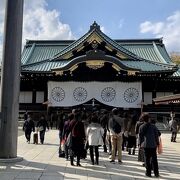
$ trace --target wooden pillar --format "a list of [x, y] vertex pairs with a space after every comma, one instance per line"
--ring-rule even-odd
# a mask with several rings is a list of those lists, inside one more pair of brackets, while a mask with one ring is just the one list
[[32, 94], [32, 104], [35, 104], [36, 102], [36, 89], [33, 89]]

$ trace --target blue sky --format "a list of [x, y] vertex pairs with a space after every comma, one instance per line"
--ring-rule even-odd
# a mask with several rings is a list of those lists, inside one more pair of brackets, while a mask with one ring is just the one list
[[[27, 39], [78, 39], [89, 30], [89, 26], [95, 21], [101, 26], [101, 30], [113, 39], [138, 39], [163, 37], [164, 42], [169, 52], [175, 51], [180, 53], [180, 0], [24, 0], [24, 10], [23, 33], [23, 45]], [[0, 58], [2, 55], [2, 45], [4, 14], [5, 4], [5, 0], [0, 0]]]
[[154, 22], [163, 21], [169, 16], [170, 16], [176, 11], [180, 10], [180, 0], [110, 0], [112, 1], [106, 0], [74, 0], [76, 1], [70, 0], [61, 0], [61, 3], [55, 3], [58, 1], [48, 0], [49, 8], [52, 9], [58, 9], [61, 13], [61, 19], [63, 23], [68, 23], [72, 29], [72, 30], [76, 36], [80, 37], [83, 29], [84, 33], [89, 27], [90, 24], [95, 20], [102, 26], [104, 27], [108, 34], [113, 38], [135, 38], [152, 37], [152, 34], [142, 35], [139, 30], [139, 26], [142, 22], [146, 21], [150, 21]]

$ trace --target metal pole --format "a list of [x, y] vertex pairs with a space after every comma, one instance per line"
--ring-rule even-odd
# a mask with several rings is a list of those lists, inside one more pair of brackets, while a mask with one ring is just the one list
[[4, 35], [3, 54], [2, 68], [1, 83], [1, 101], [0, 106], [1, 104], [0, 134], [0, 156], [1, 160], [4, 159], [10, 159], [17, 158], [17, 144], [18, 124], [19, 102], [20, 80], [20, 73], [21, 61], [20, 63], [21, 56], [22, 34], [23, 7], [23, 0], [6, 0], [6, 7]]

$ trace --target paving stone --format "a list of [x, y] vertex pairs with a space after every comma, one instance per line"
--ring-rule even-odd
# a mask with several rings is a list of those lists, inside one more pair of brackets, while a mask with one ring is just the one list
[[[100, 148], [100, 161], [99, 165], [92, 165], [89, 156], [89, 152], [86, 160], [81, 160], [82, 167], [72, 166], [70, 165], [70, 161], [65, 161], [65, 158], [58, 158], [58, 149], [59, 145], [58, 132], [57, 130], [51, 130], [46, 133], [45, 144], [41, 145], [42, 144], [35, 145], [26, 143], [24, 135], [18, 137], [18, 155], [24, 158], [22, 162], [14, 163], [0, 163], [0, 180], [24, 180], [28, 179], [39, 180], [76, 180], [107, 180], [105, 179], [112, 180], [132, 180], [153, 179], [151, 178], [145, 177], [145, 169], [142, 165], [142, 163], [137, 161], [137, 152], [135, 156], [128, 155], [126, 151], [123, 152], [123, 164], [119, 165], [116, 160], [116, 164], [111, 164], [107, 153], [104, 153], [102, 148]], [[167, 180], [180, 180], [180, 134], [178, 134], [177, 143], [170, 142], [171, 133], [162, 133], [163, 147], [163, 154], [158, 155], [159, 168], [160, 172], [160, 179]]]

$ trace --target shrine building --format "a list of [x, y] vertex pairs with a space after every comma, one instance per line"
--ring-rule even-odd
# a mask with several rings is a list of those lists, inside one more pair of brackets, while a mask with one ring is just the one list
[[[45, 112], [47, 107], [53, 109], [65, 109], [82, 106], [89, 107], [91, 104], [100, 108], [109, 108], [116, 107], [122, 109], [140, 109], [143, 111], [160, 114], [166, 114], [172, 111], [171, 104], [154, 105], [153, 98], [180, 93], [180, 71], [178, 66], [173, 63], [167, 52], [164, 44], [162, 38], [152, 39], [112, 39], [102, 32], [98, 24], [95, 21], [85, 35], [76, 40], [27, 40], [22, 54], [21, 63], [20, 109], [21, 112], [27, 111], [38, 112]], [[180, 106], [173, 105], [173, 111], [180, 112]]]

